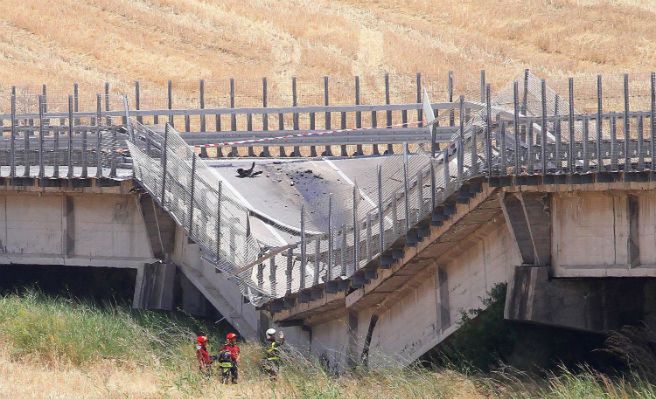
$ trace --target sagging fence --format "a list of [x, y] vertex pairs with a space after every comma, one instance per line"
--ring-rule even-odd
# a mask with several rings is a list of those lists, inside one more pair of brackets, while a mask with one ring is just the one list
[[[521, 102], [522, 84], [516, 83], [493, 99], [487, 86], [485, 103], [477, 113], [466, 114], [463, 97], [454, 105], [457, 129], [447, 144], [438, 149], [433, 140], [411, 152], [406, 144], [403, 153], [380, 158], [377, 171], [370, 179], [352, 187], [349, 198], [342, 193], [340, 199], [328, 194], [322, 202], [327, 205], [327, 231], [309, 232], [306, 228], [307, 209], [301, 209], [300, 226], [287, 226], [271, 217], [239, 205], [239, 201], [226, 192], [211, 171], [195, 172], [204, 161], [188, 148], [170, 125], [163, 136], [155, 132], [136, 133], [134, 137], [156, 137], [149, 152], [130, 147], [136, 164], [135, 175], [153, 195], [164, 184], [178, 185], [180, 192], [171, 196], [181, 203], [176, 206], [179, 221], [218, 263], [220, 269], [234, 275], [255, 304], [270, 302], [279, 309], [289, 302], [270, 300], [290, 296], [306, 302], [322, 292], [311, 288], [320, 286], [331, 292], [356, 288], [372, 277], [369, 266], [389, 267], [398, 257], [391, 249], [400, 242], [412, 246], [430, 233], [430, 226], [438, 224], [454, 210], [455, 202], [475, 195], [481, 188], [480, 177], [533, 176], [572, 176], [621, 171], [626, 172], [652, 170], [652, 156], [656, 140], [654, 78], [651, 83], [651, 108], [645, 111], [631, 111], [628, 100], [623, 112], [575, 113], [572, 83], [567, 100], [553, 94], [544, 81], [529, 76], [528, 100]], [[272, 247], [253, 240], [248, 227], [253, 216], [296, 237], [287, 245]], [[182, 174], [155, 167], [174, 158], [182, 166]], [[152, 148], [160, 146], [171, 138], [177, 143], [174, 149], [152, 154]], [[426, 130], [434, 132], [435, 120], [428, 114]], [[340, 208], [341, 215], [336, 215], [334, 203], [349, 204]], [[506, 96], [510, 96], [512, 106], [508, 108]], [[424, 111], [429, 114], [432, 107], [428, 104]], [[203, 186], [201, 197], [195, 190]], [[224, 223], [226, 217], [234, 223]]]
[[[656, 142], [656, 78], [651, 74], [648, 109], [633, 110], [628, 75], [624, 77], [623, 110], [604, 110], [602, 83], [598, 81], [597, 112], [577, 112], [574, 81], [569, 82], [567, 95], [563, 96], [547, 86], [545, 81], [528, 74], [525, 78], [492, 96], [490, 86], [485, 86], [485, 102], [467, 102], [463, 96], [448, 104], [408, 104], [422, 112], [423, 137], [416, 146], [405, 145], [379, 158], [378, 170], [367, 180], [316, 201], [327, 211], [327, 228], [310, 232], [306, 222], [308, 209], [301, 209], [300, 225], [293, 226], [245, 205], [216, 176], [193, 147], [168, 123], [163, 129], [140, 124], [137, 111], [132, 111], [124, 100], [124, 111], [104, 111], [98, 96], [96, 112], [75, 112], [69, 97], [67, 113], [46, 109], [44, 99], [39, 99], [39, 113], [19, 115], [12, 107], [9, 126], [5, 125], [0, 157], [11, 177], [20, 176], [37, 164], [40, 176], [56, 177], [57, 170], [67, 177], [94, 175], [90, 168], [100, 163], [100, 176], [113, 176], [118, 162], [128, 154], [134, 165], [134, 177], [186, 231], [218, 269], [232, 275], [255, 304], [273, 303], [285, 307], [287, 302], [271, 299], [294, 296], [306, 301], [319, 294], [311, 287], [324, 286], [329, 293], [359, 286], [372, 276], [370, 265], [389, 266], [399, 255], [392, 248], [400, 242], [411, 246], [429, 233], [431, 225], [438, 224], [454, 209], [453, 195], [465, 199], [480, 190], [479, 177], [538, 176], [583, 176], [596, 173], [654, 170], [652, 159]], [[252, 233], [251, 224], [255, 219], [288, 238], [285, 245], [264, 243]], [[451, 129], [439, 137], [441, 125]], [[238, 113], [230, 108], [220, 112], [231, 115]]]

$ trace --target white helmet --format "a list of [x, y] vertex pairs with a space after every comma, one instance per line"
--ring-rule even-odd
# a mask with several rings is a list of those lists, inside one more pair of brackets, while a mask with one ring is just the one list
[[273, 328], [268, 328], [270, 329], [266, 330], [266, 335], [267, 337], [271, 337], [275, 335], [276, 334], [276, 330]]

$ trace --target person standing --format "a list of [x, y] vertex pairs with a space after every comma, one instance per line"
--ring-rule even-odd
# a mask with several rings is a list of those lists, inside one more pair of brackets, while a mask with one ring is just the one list
[[280, 356], [280, 347], [285, 343], [284, 333], [280, 331], [276, 340], [276, 330], [270, 327], [266, 332], [266, 339], [265, 356], [262, 365], [264, 372], [268, 374], [271, 380], [276, 380], [279, 373], [280, 365], [281, 361]]
[[222, 349], [222, 352], [229, 353], [231, 366], [229, 370], [232, 384], [236, 384], [238, 380], [238, 370], [240, 353], [240, 349], [236, 342], [237, 338], [237, 334], [231, 332], [226, 335], [226, 342]]
[[199, 335], [196, 340], [196, 355], [200, 372], [207, 377], [209, 377], [211, 372], [212, 357], [209, 354], [207, 347], [208, 340], [207, 336]]

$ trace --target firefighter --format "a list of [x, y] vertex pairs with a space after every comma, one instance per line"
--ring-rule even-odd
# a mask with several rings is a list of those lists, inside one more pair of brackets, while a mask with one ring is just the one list
[[[240, 349], [236, 342], [237, 338], [237, 334], [231, 332], [226, 335], [226, 342], [219, 355], [222, 360], [221, 366], [223, 375], [225, 371], [224, 382], [225, 384], [229, 373], [231, 383], [236, 384], [238, 380], [238, 369], [240, 353]], [[227, 367], [229, 363], [230, 367]], [[229, 357], [226, 355], [229, 354]]]
[[209, 353], [207, 349], [208, 338], [203, 335], [199, 335], [196, 340], [196, 355], [200, 372], [207, 377], [209, 377], [211, 372], [211, 365], [213, 360]]
[[285, 341], [284, 334], [281, 330], [278, 335], [278, 339], [276, 339], [276, 330], [270, 327], [266, 332], [266, 339], [265, 356], [263, 360], [262, 365], [264, 372], [268, 374], [271, 380], [276, 380], [280, 369], [280, 347]]

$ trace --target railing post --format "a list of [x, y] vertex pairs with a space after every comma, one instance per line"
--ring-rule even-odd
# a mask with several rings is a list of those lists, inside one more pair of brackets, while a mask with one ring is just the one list
[[319, 284], [320, 272], [320, 238], [316, 237], [314, 241], [315, 245], [314, 252], [313, 275], [313, 285], [315, 286]]
[[[173, 107], [173, 92], [172, 81], [168, 79], [167, 86], [167, 110], [171, 111]], [[169, 112], [168, 118], [168, 122], [173, 128], [174, 124], [174, 118], [173, 113]]]
[[[568, 160], [569, 172], [573, 174], [576, 168], [574, 155], [575, 147], [575, 130], [574, 107], [574, 79], [570, 77], [568, 81], [569, 119], [569, 141]], [[584, 158], [586, 156], [584, 152]]]
[[39, 171], [38, 175], [41, 180], [40, 185], [43, 186], [43, 179], [45, 174], [44, 161], [44, 141], [45, 129], [44, 106], [45, 98], [43, 95], [39, 95], [38, 99], [39, 101], [39, 157]]
[[346, 263], [347, 239], [346, 234], [346, 226], [344, 223], [341, 230], [342, 232], [342, 244], [340, 253], [341, 259], [341, 276], [346, 276], [347, 272]]
[[[454, 72], [450, 71], [448, 73], [447, 100], [449, 103], [453, 103], [453, 92], [454, 88], [453, 73]], [[449, 111], [449, 126], [455, 126], [455, 116], [454, 109], [452, 106]]]
[[[268, 104], [268, 84], [267, 79], [265, 76], [262, 80], [262, 104], [263, 108], [267, 108]], [[268, 113], [262, 113], [262, 130], [267, 132], [268, 128]], [[269, 146], [265, 145], [263, 148], [261, 155], [265, 157], [271, 157]]]
[[[486, 87], [486, 102], [486, 136], [485, 140], [486, 144], [486, 160], [488, 172], [488, 176], [492, 177], [492, 169], [493, 165], [492, 160], [492, 126], [491, 95], [491, 89], [489, 83]], [[448, 153], [448, 145], [447, 147], [447, 155]]]
[[618, 167], [618, 159], [619, 157], [617, 153], [617, 141], [616, 120], [616, 116], [615, 112], [611, 113], [610, 128], [611, 144], [610, 142], [611, 164], [611, 170], [616, 171]]
[[372, 222], [370, 213], [367, 213], [366, 226], [366, 246], [365, 244], [366, 255], [365, 259], [366, 259], [368, 264], [372, 259], [371, 251], [372, 231], [371, 222]]
[[257, 283], [258, 289], [262, 290], [263, 289], [264, 281], [264, 264], [260, 262], [257, 266]]
[[299, 283], [300, 291], [306, 287], [305, 281], [306, 269], [306, 247], [307, 245], [305, 233], [305, 216], [304, 205], [302, 205], [301, 208], [300, 222], [301, 230], [301, 243], [300, 241], [301, 249], [300, 279]]
[[542, 116], [541, 137], [541, 151], [542, 173], [545, 176], [547, 172], [546, 147], [547, 139], [546, 141], [548, 127], [547, 126], [547, 120], [546, 87], [546, 83], [544, 79], [541, 80], [541, 111]]
[[333, 255], [334, 246], [333, 243], [333, 231], [332, 218], [333, 198], [333, 194], [330, 192], [328, 200], [328, 248], [327, 271], [327, 281], [331, 281], [333, 277], [332, 275]]
[[271, 291], [271, 295], [276, 298], [277, 292], [277, 266], [275, 262], [275, 257], [273, 257], [269, 259], [269, 276]]
[[[388, 105], [390, 104], [390, 91], [389, 74], [385, 73], [384, 77], [385, 91], [385, 104]], [[386, 114], [386, 127], [391, 129], [392, 125], [392, 111], [387, 109]], [[394, 152], [392, 144], [387, 144], [386, 154], [393, 154]]]
[[506, 173], [506, 169], [507, 167], [506, 160], [506, 121], [502, 121], [500, 124], [500, 175], [505, 177]]
[[525, 69], [524, 72], [524, 83], [523, 92], [522, 107], [521, 112], [523, 115], [527, 115], [528, 99], [528, 89], [529, 73], [529, 69]]
[[[96, 131], [96, 146], [95, 150], [96, 154], [96, 178], [98, 179], [102, 178], [103, 172], [102, 167], [101, 144], [102, 136], [102, 132], [99, 126], [97, 126]], [[99, 119], [101, 117], [102, 109], [102, 100], [99, 94], [96, 99], [97, 100], [96, 109], [97, 118]], [[108, 98], [106, 94], [106, 99]]]
[[637, 121], [637, 143], [638, 163], [637, 167], [639, 171], [643, 171], [644, 169], [643, 137], [643, 114], [639, 114]]
[[398, 204], [399, 206], [399, 194], [395, 191], [393, 195], [392, 204], [392, 232], [395, 236], [399, 233], [399, 229], [402, 227], [398, 225], [399, 215]]
[[170, 125], [168, 122], [165, 124], [164, 135], [164, 140], [163, 144], [161, 161], [162, 169], [162, 178], [161, 201], [162, 208], [166, 208], [166, 187], [167, 177], [168, 155], [168, 140]]
[[410, 229], [409, 212], [410, 214], [409, 195], [409, 189], [408, 166], [408, 144], [407, 142], [403, 144], [404, 148], [403, 166], [404, 192], [404, 202], [405, 224], [405, 232], [407, 233]]
[[[79, 113], [79, 87], [78, 83], [74, 83], [73, 90], [73, 112], [77, 113], [78, 111]], [[81, 123], [80, 119], [78, 117], [75, 121], [75, 125], [80, 125]]]
[[589, 119], [587, 115], [585, 115], [583, 121], [583, 141], [582, 145], [583, 163], [583, 171], [586, 172], [589, 170], [589, 155], [588, 151], [589, 135]]
[[[229, 83], [230, 107], [233, 111], [235, 107], [235, 85], [234, 78], [230, 78]], [[231, 131], [237, 131], [237, 126], [236, 115], [234, 112], [230, 114], [231, 116]], [[232, 156], [238, 156], [238, 148], [235, 146], [233, 146], [229, 155]]]
[[[87, 141], [88, 137], [87, 136], [88, 129], [84, 129], [82, 132], [82, 137], [81, 160], [81, 178], [87, 178], [88, 176]], [[95, 127], [99, 128], [101, 120], [96, 114]], [[98, 93], [96, 97], [100, 96]]]
[[354, 245], [353, 258], [354, 272], [358, 270], [359, 264], [359, 255], [360, 236], [359, 231], [358, 208], [358, 188], [357, 181], [353, 187], [353, 194], [352, 198], [353, 204], [352, 208], [353, 210], [353, 235]]
[[[324, 105], [327, 106], [329, 105], [329, 77], [325, 75], [323, 79], [324, 91]], [[324, 126], [325, 130], [331, 130], [331, 113], [327, 111], [324, 115]], [[322, 155], [328, 156], [332, 156], [332, 149], [330, 145], [326, 145], [324, 149], [324, 154]]]
[[[361, 102], [360, 89], [360, 77], [355, 75], [355, 106], [359, 106]], [[355, 114], [356, 118], [355, 122], [356, 124], [356, 129], [360, 129], [362, 127], [361, 120], [361, 112], [357, 110]], [[356, 155], [360, 156], [363, 155], [363, 149], [362, 144], [357, 144], [356, 149]]]
[[534, 150], [534, 146], [533, 127], [534, 121], [532, 117], [527, 117], [527, 124], [526, 128], [527, 132], [527, 174], [533, 174], [535, 170], [534, 167], [534, 156], [535, 158]]
[[67, 176], [70, 180], [73, 176], [73, 163], [72, 159], [73, 155], [73, 140], [74, 124], [75, 122], [73, 118], [73, 97], [69, 95], [68, 100], [68, 114], [69, 120], [68, 139], [68, 143]]
[[292, 291], [292, 286], [293, 258], [293, 250], [294, 249], [290, 248], [287, 251], [287, 261], [285, 277], [286, 277], [286, 295], [290, 294]]
[[[205, 108], [205, 82], [202, 78], [199, 82], [199, 108], [202, 110], [206, 109]], [[203, 113], [201, 113], [200, 118], [200, 131], [205, 133], [206, 129], [206, 115]]]
[[[298, 107], [297, 88], [297, 82], [296, 77], [292, 77], [292, 107]], [[296, 112], [294, 112], [292, 118], [293, 126], [293, 130], [299, 130], [299, 114]], [[300, 146], [294, 146], [292, 156], [300, 157]]]
[[443, 167], [444, 189], [444, 198], [446, 198], [447, 191], [448, 185], [450, 182], [450, 175], [449, 154], [448, 156], [449, 147], [447, 146], [443, 152], [443, 156], [444, 162]]
[[16, 129], [16, 97], [15, 92], [12, 92], [11, 97], [11, 128], [10, 151], [10, 177], [13, 179], [16, 175], [16, 160], [15, 151]]
[[414, 222], [417, 223], [420, 221], [421, 215], [423, 212], [423, 171], [419, 171], [420, 172], [416, 175], [416, 179], [417, 211], [417, 216]]
[[430, 214], [432, 215], [436, 207], [436, 177], [435, 172], [434, 159], [431, 159], [430, 164], [430, 179], [431, 195], [430, 199], [431, 203]]
[[[140, 109], [140, 84], [139, 80], [134, 82], [135, 88], [135, 108], [138, 112]], [[143, 119], [142, 116], [137, 116], [137, 120], [139, 123], [143, 123]]]
[[380, 253], [382, 255], [384, 251], [385, 247], [385, 241], [384, 234], [385, 236], [384, 215], [383, 200], [382, 177], [382, 165], [379, 164], [377, 167], [377, 183], [378, 205], [379, 233], [379, 237]]
[[[109, 82], [105, 82], [104, 88], [105, 104], [105, 111], [109, 112], [110, 110], [110, 87]], [[107, 126], [111, 126], [112, 124], [112, 120], [110, 116], [106, 116], [106, 122]], [[101, 108], [102, 110], [102, 106], [101, 104]]]
[[[417, 72], [416, 77], [416, 102], [420, 105], [422, 101], [421, 96], [422, 84], [421, 77], [421, 73]], [[423, 114], [422, 109], [421, 107], [417, 109], [417, 126], [419, 127], [423, 127]]]
[[656, 113], [656, 73], [652, 72], [650, 76], [650, 135], [651, 137], [650, 142], [651, 152], [650, 150], [651, 166], [652, 171], [656, 170], [656, 128], [656, 119], [655, 121]]
[[[561, 118], [558, 112], [556, 112], [554, 118], [554, 131], [555, 139], [554, 164], [555, 172], [560, 173], [562, 167], [561, 144], [562, 139], [561, 130]], [[559, 97], [556, 94], [556, 103], [557, 105]]]
[[459, 130], [458, 149], [457, 158], [458, 162], [457, 169], [457, 173], [458, 181], [462, 181], [464, 172], [464, 97], [462, 94], [459, 98]]
[[518, 176], [520, 173], [520, 146], [519, 121], [519, 117], [518, 88], [518, 82], [514, 80], [513, 85], [513, 118], [514, 140], [514, 146], [515, 158], [514, 171], [515, 176]]
[[624, 171], [626, 172], [632, 170], [629, 142], [630, 144], [630, 128], [629, 113], [630, 109], [629, 104], [629, 75], [625, 73], [623, 77], [623, 86], [624, 108], [623, 127], [624, 125], [624, 155], [625, 159], [624, 164]]
[[193, 222], [195, 187], [196, 158], [196, 154], [192, 154], [191, 176], [190, 189], [190, 201], [188, 211], [189, 219], [188, 224], [189, 238], [191, 239], [193, 236]]
[[223, 196], [222, 189], [222, 181], [220, 180], [218, 181], [217, 198], [217, 220], [215, 228], [216, 230], [216, 248], [215, 248], [217, 256], [217, 264], [220, 257], [221, 245], [221, 238], [222, 230], [221, 232], [222, 212], [222, 194]]
[[596, 148], [595, 150], [597, 158], [597, 171], [600, 172], [604, 168], [602, 154], [602, 121], [603, 117], [602, 108], [602, 76], [597, 74], [597, 108], [596, 131]]
[[480, 73], [480, 99], [481, 103], [485, 103], [486, 101], [486, 74], [485, 70], [481, 70]]

